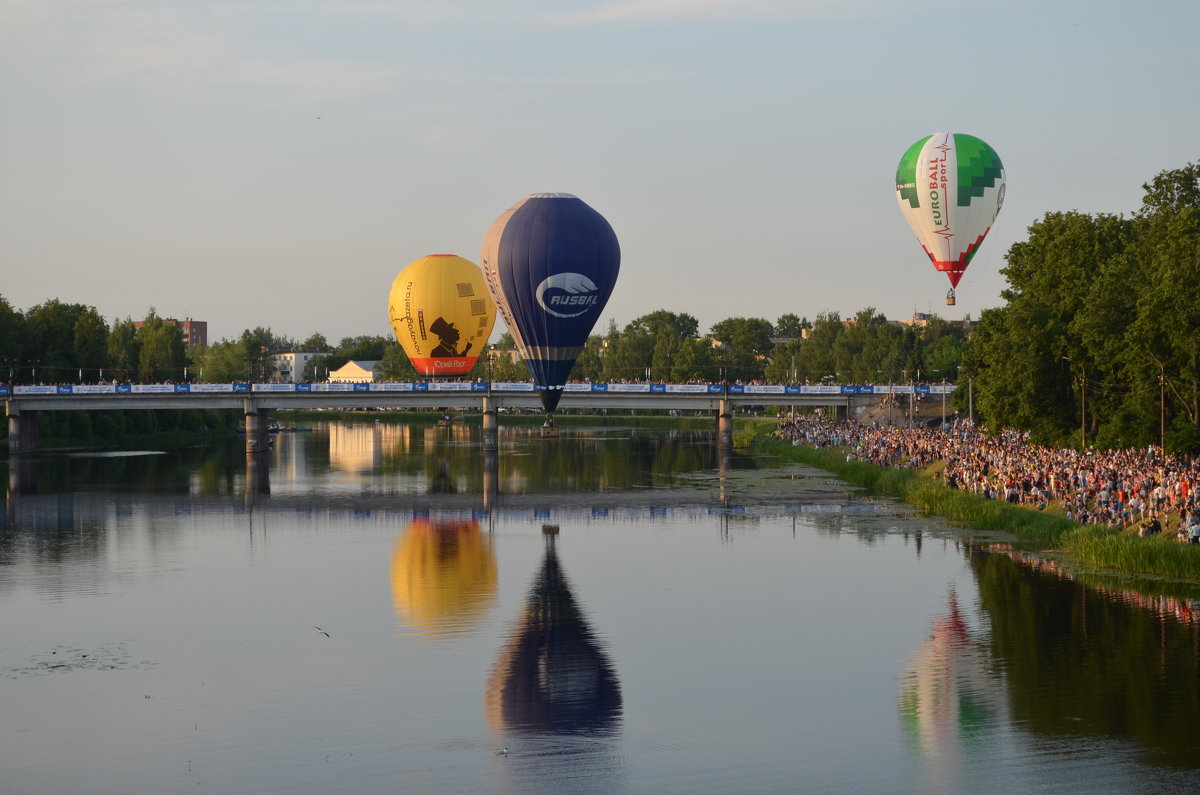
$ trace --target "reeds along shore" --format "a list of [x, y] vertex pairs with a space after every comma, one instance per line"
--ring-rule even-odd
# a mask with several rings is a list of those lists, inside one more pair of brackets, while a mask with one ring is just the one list
[[[918, 470], [883, 467], [859, 461], [847, 460], [847, 448], [794, 445], [788, 440], [765, 434], [755, 440], [756, 449], [833, 472], [852, 484], [873, 492], [897, 497], [927, 514], [943, 517], [977, 530], [1002, 532], [1043, 545], [1044, 549], [1063, 553], [1081, 566], [1093, 569], [1182, 580], [1200, 583], [1200, 547], [1178, 543], [1172, 531], [1153, 537], [1139, 537], [1134, 529], [1123, 530], [1101, 525], [1083, 525], [1066, 518], [1062, 504], [1050, 503], [1043, 512], [1034, 507], [1011, 504], [947, 487], [939, 478], [945, 461], [934, 461]], [[1164, 522], [1169, 530], [1173, 525]]]

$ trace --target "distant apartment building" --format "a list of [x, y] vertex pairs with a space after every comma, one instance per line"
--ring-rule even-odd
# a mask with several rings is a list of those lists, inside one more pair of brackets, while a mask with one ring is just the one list
[[[207, 346], [207, 322], [189, 319], [181, 320], [173, 318], [163, 318], [163, 322], [175, 326], [181, 330], [184, 343], [189, 347]], [[135, 328], [140, 330], [144, 326], [144, 321], [134, 321]]]
[[295, 383], [302, 382], [305, 371], [309, 362], [317, 356], [327, 355], [328, 352], [306, 351], [277, 353], [271, 356], [273, 369], [277, 380], [281, 383]]

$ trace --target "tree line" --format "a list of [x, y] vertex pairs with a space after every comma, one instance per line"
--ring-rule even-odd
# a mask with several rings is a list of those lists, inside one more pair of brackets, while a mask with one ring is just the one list
[[1200, 164], [1188, 164], [1185, 168], [1163, 171], [1143, 186], [1142, 206], [1129, 214], [1089, 214], [1076, 211], [1048, 212], [1030, 227], [1028, 238], [1013, 244], [1006, 255], [1004, 305], [984, 311], [962, 361], [964, 378], [973, 387], [976, 416], [989, 426], [1027, 429], [1037, 443], [1055, 446], [1093, 446], [1109, 449], [1163, 445], [1169, 452], [1200, 453]]
[[[984, 312], [976, 325], [929, 316], [920, 323], [898, 323], [869, 307], [846, 319], [831, 311], [810, 320], [788, 313], [772, 322], [762, 317], [731, 317], [717, 323], [703, 336], [693, 315], [661, 309], [591, 337], [579, 355], [571, 378], [604, 382], [653, 380], [657, 382], [894, 383], [947, 381], [960, 384], [954, 402], [964, 412], [971, 395], [974, 417], [988, 426], [1025, 428], [1039, 444], [1135, 447], [1163, 443], [1170, 452], [1200, 452], [1200, 164], [1160, 173], [1145, 185], [1142, 206], [1128, 216], [1064, 211], [1046, 213], [1006, 254], [1004, 305]], [[185, 348], [181, 332], [151, 309], [139, 328], [129, 317], [108, 325], [94, 307], [51, 300], [21, 312], [0, 295], [0, 369], [0, 379], [15, 383], [113, 380], [226, 382], [272, 380], [272, 354], [295, 350], [316, 352], [300, 378], [319, 382], [350, 360], [376, 360], [381, 378], [411, 381], [419, 377], [395, 339], [374, 335], [349, 337], [332, 346], [320, 332], [300, 342], [260, 327], [201, 348]], [[506, 333], [467, 377], [481, 380], [524, 381], [529, 376]]]
[[[571, 378], [591, 381], [736, 382], [813, 383], [827, 381], [884, 383], [955, 378], [966, 339], [965, 325], [929, 316], [921, 327], [893, 322], [869, 307], [845, 322], [837, 313], [820, 314], [813, 322], [789, 313], [772, 322], [762, 317], [732, 317], [714, 324], [708, 334], [700, 335], [698, 321], [690, 314], [659, 310], [633, 320], [620, 329], [611, 321], [606, 333], [593, 335], [580, 353]], [[276, 376], [272, 355], [300, 350], [313, 353], [300, 377], [307, 381], [320, 381], [349, 361], [376, 361], [380, 378], [409, 381], [420, 377], [394, 338], [366, 335], [345, 338], [333, 346], [318, 332], [301, 341], [258, 327], [207, 346], [186, 348], [181, 331], [151, 309], [140, 325], [128, 317], [109, 326], [95, 308], [52, 299], [20, 313], [0, 295], [0, 365], [7, 368], [9, 382], [30, 383], [202, 381], [206, 382], [269, 381]], [[529, 374], [515, 352], [512, 336], [506, 332], [466, 377], [502, 381], [525, 381]]]

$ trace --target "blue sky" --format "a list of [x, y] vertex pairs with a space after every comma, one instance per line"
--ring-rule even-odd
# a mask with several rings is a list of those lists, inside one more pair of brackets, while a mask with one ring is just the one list
[[[1130, 213], [1155, 174], [1200, 160], [1199, 5], [1195, 0], [934, 2], [879, 0], [615, 0], [207, 2], [203, 0], [3, 0], [0, 20], [0, 294], [21, 310], [53, 297], [94, 306], [109, 320], [147, 313], [207, 320], [214, 341], [260, 325], [289, 336], [389, 334], [385, 296], [398, 270], [427, 253], [454, 253], [477, 262], [484, 234], [495, 216], [529, 192], [568, 192], [605, 214], [622, 242], [622, 274], [604, 315], [620, 324], [660, 308], [692, 314], [704, 330], [728, 316], [852, 314], [868, 305], [897, 320], [927, 310], [954, 320], [1002, 303], [1004, 253], [1046, 212]], [[1005, 209], [958, 288], [958, 306], [945, 307], [946, 278], [932, 269], [897, 209], [893, 182], [898, 158], [917, 138], [941, 130], [971, 133], [993, 145], [1007, 167]]]

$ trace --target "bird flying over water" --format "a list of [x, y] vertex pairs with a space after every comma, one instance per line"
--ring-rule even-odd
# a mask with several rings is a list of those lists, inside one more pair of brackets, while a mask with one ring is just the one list
[[317, 626], [314, 625], [314, 629], [321, 633], [327, 637], [331, 637], [329, 633], [321, 628]]

